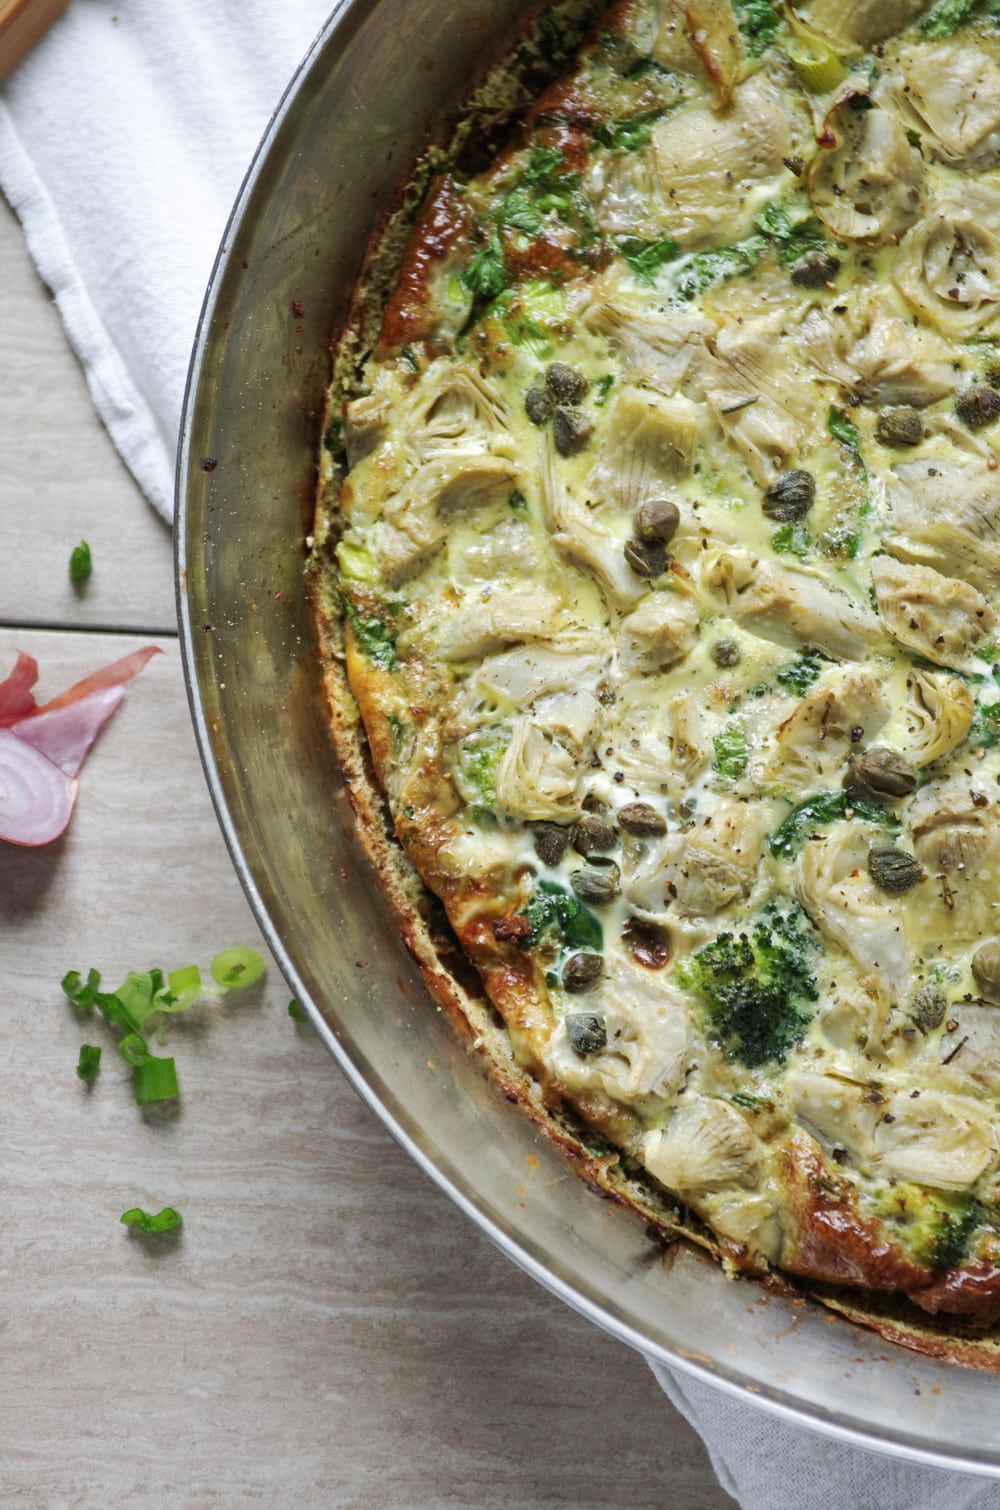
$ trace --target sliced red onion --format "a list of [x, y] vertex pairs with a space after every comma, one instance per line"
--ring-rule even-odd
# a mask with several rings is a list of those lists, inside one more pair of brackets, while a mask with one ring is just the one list
[[142, 670], [151, 657], [162, 652], [155, 646], [146, 646], [129, 654], [89, 675], [49, 701], [37, 710], [39, 715], [79, 700], [93, 692], [107, 688], [127, 684]]
[[0, 727], [24, 717], [35, 709], [36, 701], [31, 690], [38, 678], [38, 667], [36, 659], [19, 651], [14, 669], [8, 677], [0, 683]]
[[7, 729], [0, 729], [0, 838], [21, 846], [36, 846], [50, 843], [66, 829], [74, 804], [78, 784], [31, 745]]
[[95, 690], [73, 702], [59, 706], [50, 705], [11, 726], [11, 733], [30, 744], [69, 777], [75, 777], [99, 731], [124, 699], [126, 688], [122, 683]]

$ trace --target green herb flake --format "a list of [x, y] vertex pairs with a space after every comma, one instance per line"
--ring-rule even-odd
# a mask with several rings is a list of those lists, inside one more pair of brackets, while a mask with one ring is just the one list
[[94, 1046], [86, 1043], [81, 1045], [76, 1070], [77, 1075], [81, 1080], [89, 1083], [93, 1082], [99, 1072], [102, 1050], [100, 1046]]
[[529, 512], [529, 507], [525, 496], [521, 490], [515, 488], [508, 496], [508, 505], [514, 512], [527, 515]]
[[289, 1017], [297, 1023], [309, 1023], [309, 1018], [305, 1010], [296, 998], [292, 998], [288, 1003], [287, 1012]]
[[719, 774], [734, 779], [744, 776], [748, 761], [748, 753], [745, 730], [742, 724], [733, 722], [713, 738], [714, 752], [713, 767]]
[[68, 569], [70, 580], [74, 583], [82, 583], [90, 577], [92, 570], [92, 559], [91, 550], [87, 541], [81, 541], [71, 552]]
[[183, 1222], [181, 1214], [173, 1207], [166, 1207], [155, 1214], [150, 1214], [138, 1206], [123, 1213], [120, 1218], [120, 1222], [128, 1227], [146, 1235], [156, 1235], [163, 1234], [179, 1229]]
[[415, 373], [419, 373], [421, 369], [419, 361], [412, 349], [409, 345], [404, 345], [400, 350], [400, 359], [409, 369]]
[[801, 696], [805, 694], [818, 678], [826, 663], [817, 653], [807, 653], [780, 670], [775, 675], [775, 682], [788, 692]]
[[680, 257], [680, 247], [676, 241], [668, 237], [653, 241], [635, 236], [624, 236], [616, 239], [615, 245], [640, 284], [655, 286], [657, 276], [662, 267]]

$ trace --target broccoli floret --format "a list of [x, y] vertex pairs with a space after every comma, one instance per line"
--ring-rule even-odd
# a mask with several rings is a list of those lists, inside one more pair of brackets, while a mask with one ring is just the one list
[[899, 1183], [885, 1194], [879, 1205], [881, 1218], [900, 1230], [900, 1237], [918, 1262], [936, 1269], [952, 1268], [962, 1263], [969, 1255], [972, 1238], [983, 1217], [983, 1206], [975, 1196], [965, 1193], [950, 1194], [907, 1183]]
[[678, 966], [678, 980], [699, 999], [712, 1033], [718, 1037], [728, 1056], [752, 1068], [771, 1062], [783, 1063], [790, 1049], [802, 1039], [812, 1018], [807, 1006], [819, 996], [808, 956], [816, 946], [806, 917], [796, 905], [784, 911], [770, 903], [761, 913], [750, 933], [722, 933]]

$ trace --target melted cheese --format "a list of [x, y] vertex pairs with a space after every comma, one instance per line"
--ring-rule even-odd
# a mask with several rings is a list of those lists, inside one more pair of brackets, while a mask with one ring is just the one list
[[[518, 1009], [518, 1052], [756, 1262], [790, 1261], [801, 1216], [785, 1175], [789, 1148], [805, 1147], [860, 1214], [883, 1225], [915, 1265], [935, 1263], [915, 1223], [936, 1188], [979, 1202], [971, 1251], [990, 1258], [1000, 1139], [1000, 1009], [983, 1005], [970, 960], [1000, 929], [1000, 691], [993, 670], [1000, 576], [992, 563], [1000, 513], [997, 426], [968, 422], [992, 390], [993, 332], [993, 284], [1000, 310], [1000, 170], [985, 116], [962, 137], [920, 134], [935, 119], [935, 46], [915, 27], [886, 42], [882, 63], [845, 43], [854, 72], [832, 97], [807, 94], [789, 64], [783, 28], [761, 57], [742, 47], [730, 107], [690, 48], [642, 61], [657, 36], [653, 0], [637, 0], [625, 33], [602, 31], [565, 87], [603, 126], [536, 122], [529, 141], [458, 191], [470, 215], [426, 285], [422, 341], [376, 347], [345, 417], [354, 463], [342, 486], [342, 588], [349, 596], [355, 687], [368, 728], [387, 717], [395, 738], [375, 742], [397, 823], [421, 828], [416, 863], [460, 922], [487, 886], [497, 943], [474, 946], [502, 1014], [510, 1005], [490, 970], [498, 960], [530, 962], [535, 1012]], [[799, 1030], [768, 1056], [723, 1033], [687, 968], [694, 951], [798, 904], [816, 1000], [798, 997]], [[855, 812], [843, 792], [850, 759], [883, 746], [912, 766], [917, 789]], [[941, 223], [960, 204], [969, 265], [953, 252], [955, 320], [941, 310]], [[869, 852], [890, 846], [918, 859], [923, 875], [904, 895], [869, 875]], [[905, 177], [905, 200], [868, 203], [865, 164], [849, 154], [878, 139], [879, 169]], [[670, 501], [680, 521], [665, 551], [636, 536], [642, 508]], [[605, 816], [613, 839], [587, 862], [569, 840], [588, 816]], [[992, 70], [1000, 36], [985, 22], [962, 40]], [[937, 469], [977, 500], [951, 525]], [[784, 848], [773, 836], [798, 803], [820, 801]], [[781, 517], [796, 478], [808, 473], [810, 500], [800, 518]], [[581, 988], [570, 962], [600, 952], [604, 973]], [[608, 888], [577, 907], [573, 890], [587, 866]], [[920, 992], [944, 998], [937, 1023], [920, 1016]], [[954, 796], [972, 774], [985, 795], [971, 807]], [[915, 445], [890, 444], [905, 405]], [[649, 833], [635, 832], [634, 805], [654, 814]]]

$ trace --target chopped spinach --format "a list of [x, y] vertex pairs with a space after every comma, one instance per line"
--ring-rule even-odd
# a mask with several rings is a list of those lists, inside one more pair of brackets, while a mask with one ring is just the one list
[[771, 535], [771, 546], [775, 553], [782, 554], [792, 553], [802, 559], [809, 554], [813, 542], [811, 534], [802, 525], [788, 521]]
[[603, 407], [606, 403], [611, 389], [615, 380], [613, 374], [605, 374], [594, 381], [593, 388], [594, 397], [593, 401], [596, 407]]
[[983, 0], [940, 0], [920, 22], [920, 28], [927, 37], [935, 40], [947, 37], [975, 15], [985, 10], [988, 19], [996, 23], [1000, 9], [995, 3], [984, 5]]
[[760, 55], [772, 42], [781, 24], [781, 18], [769, 0], [733, 0], [733, 8], [739, 28], [747, 44], [748, 50], [752, 55]]
[[654, 241], [636, 236], [623, 236], [616, 239], [616, 245], [623, 258], [635, 274], [638, 282], [651, 286], [655, 285], [657, 274], [664, 265], [677, 259], [680, 255], [680, 247], [670, 236]]
[[989, 704], [981, 704], [977, 707], [967, 739], [967, 744], [970, 749], [991, 748], [1000, 743], [1000, 702]]
[[507, 275], [503, 248], [498, 232], [494, 231], [489, 241], [477, 254], [469, 265], [460, 275], [460, 281], [469, 292], [476, 296], [492, 300], [498, 297], [506, 288]]
[[384, 669], [393, 670], [397, 664], [395, 636], [379, 618], [361, 616], [349, 596], [344, 594], [342, 598], [345, 613], [352, 630], [362, 648], [374, 664]]
[[595, 139], [611, 151], [630, 151], [639, 149], [648, 145], [654, 125], [666, 113], [661, 106], [621, 118], [610, 120], [597, 127], [594, 133]]
[[735, 779], [741, 777], [745, 772], [748, 761], [748, 751], [745, 730], [741, 723], [732, 723], [713, 738], [714, 752], [713, 767], [721, 775]]
[[856, 427], [843, 410], [831, 405], [828, 412], [827, 427], [829, 434], [849, 450], [859, 465], [864, 469], [865, 465], [861, 449], [860, 436]]
[[779, 262], [785, 266], [790, 266], [811, 253], [821, 249], [826, 245], [827, 237], [823, 225], [815, 216], [808, 214], [802, 219], [794, 220], [788, 210], [780, 205], [767, 205], [755, 220], [755, 229], [773, 243]]
[[692, 255], [676, 278], [676, 292], [682, 299], [691, 300], [715, 284], [733, 277], [753, 272], [767, 246], [767, 238], [756, 236], [730, 246]]
[[597, 916], [581, 903], [577, 897], [554, 881], [538, 881], [535, 892], [526, 904], [521, 915], [526, 918], [531, 926], [531, 933], [521, 941], [521, 948], [534, 948], [542, 941], [553, 938], [568, 949], [582, 949], [598, 951], [603, 950], [603, 928]]
[[892, 811], [867, 802], [849, 801], [843, 792], [818, 793], [795, 806], [769, 838], [769, 847], [773, 855], [780, 859], [792, 859], [813, 830], [842, 818], [849, 812], [856, 818], [888, 828], [898, 828], [898, 820]]

